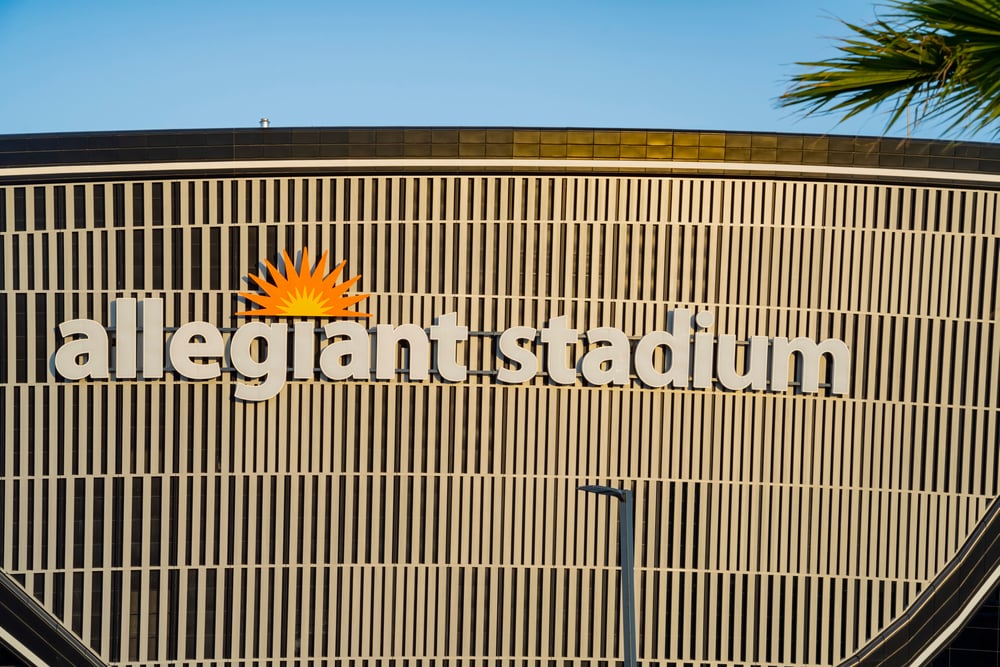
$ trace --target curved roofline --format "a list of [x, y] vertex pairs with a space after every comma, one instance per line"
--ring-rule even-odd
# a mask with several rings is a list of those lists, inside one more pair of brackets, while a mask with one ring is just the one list
[[59, 667], [101, 667], [105, 664], [97, 654], [48, 610], [22, 588], [20, 584], [7, 573], [0, 569], [0, 644], [6, 646], [20, 658], [31, 664]]
[[852, 656], [842, 662], [840, 667], [861, 667], [904, 664], [917, 666], [926, 664], [940, 652], [945, 646], [965, 625], [1000, 579], [1000, 496], [993, 499], [985, 514], [954, 556], [904, 612]]
[[471, 127], [273, 127], [193, 130], [169, 130], [0, 135], [0, 172], [11, 168], [201, 162], [241, 162], [291, 160], [496, 159], [540, 159], [557, 161], [662, 161], [798, 165], [989, 174], [1000, 174], [1000, 144], [857, 136], [650, 129]]

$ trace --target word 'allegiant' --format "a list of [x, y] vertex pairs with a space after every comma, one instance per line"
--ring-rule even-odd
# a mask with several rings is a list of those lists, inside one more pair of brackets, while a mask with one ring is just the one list
[[[578, 330], [568, 327], [564, 316], [553, 318], [540, 330], [522, 325], [503, 330], [497, 338], [497, 351], [506, 364], [495, 371], [496, 381], [515, 384], [530, 381], [542, 370], [536, 348], [545, 345], [544, 373], [552, 383], [564, 385], [576, 384], [579, 372], [590, 385], [629, 385], [632, 371], [646, 387], [709, 388], [715, 382], [730, 390], [786, 391], [793, 357], [802, 393], [818, 392], [821, 357], [826, 354], [830, 393], [845, 394], [849, 384], [850, 352], [844, 341], [753, 337], [748, 340], [742, 369], [737, 369], [737, 342], [734, 336], [704, 331], [714, 324], [713, 313], [672, 310], [669, 331], [658, 330], [647, 333], [634, 345], [623, 331], [609, 327], [592, 328], [583, 333], [587, 348], [577, 360], [570, 357], [580, 338]], [[236, 383], [235, 397], [258, 402], [275, 396], [288, 380], [289, 327], [291, 331], [292, 379], [315, 380], [317, 345], [314, 322], [273, 323], [249, 322], [235, 329], [227, 344], [217, 326], [201, 321], [183, 324], [166, 340], [162, 299], [120, 299], [113, 301], [115, 379], [159, 379], [167, 369], [190, 381], [217, 378], [223, 371], [222, 362], [250, 381]], [[458, 344], [469, 339], [469, 328], [458, 324], [456, 313], [447, 313], [426, 330], [414, 324], [374, 326], [374, 333], [354, 321], [334, 321], [321, 328], [328, 345], [319, 350], [319, 372], [328, 380], [391, 380], [396, 374], [397, 351], [402, 343], [408, 348], [408, 379], [427, 380], [433, 368], [442, 381], [464, 382], [469, 372], [459, 361]], [[59, 324], [60, 334], [67, 339], [54, 355], [55, 370], [66, 380], [110, 378], [112, 348], [108, 328], [93, 319], [75, 319]]]

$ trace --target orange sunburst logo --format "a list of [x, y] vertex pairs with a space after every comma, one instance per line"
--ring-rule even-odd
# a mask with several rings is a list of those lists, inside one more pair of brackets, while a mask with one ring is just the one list
[[360, 274], [336, 285], [336, 281], [346, 264], [346, 260], [341, 261], [329, 275], [323, 276], [327, 260], [327, 252], [323, 253], [314, 270], [310, 270], [308, 250], [303, 248], [300, 267], [297, 271], [286, 250], [282, 252], [285, 270], [284, 275], [266, 259], [265, 264], [272, 282], [253, 274], [247, 276], [264, 292], [263, 294], [240, 292], [240, 296], [262, 308], [234, 313], [238, 316], [317, 317], [371, 317], [370, 313], [351, 312], [348, 308], [367, 298], [371, 294], [345, 295], [348, 289], [361, 278]]

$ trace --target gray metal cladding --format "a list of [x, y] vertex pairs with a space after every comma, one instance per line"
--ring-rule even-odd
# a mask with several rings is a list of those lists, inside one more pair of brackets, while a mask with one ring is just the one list
[[[111, 664], [312, 665], [595, 664], [620, 657], [616, 507], [575, 490], [582, 483], [622, 484], [635, 491], [639, 663], [831, 665], [849, 656], [898, 616], [954, 555], [998, 492], [997, 278], [1000, 261], [996, 191], [975, 188], [714, 176], [521, 174], [401, 175], [388, 174], [92, 181], [0, 186], [0, 324], [6, 341], [0, 362], [2, 567]], [[374, 324], [429, 326], [451, 311], [473, 334], [458, 350], [470, 373], [467, 381], [342, 381], [289, 379], [277, 397], [260, 403], [233, 401], [234, 375], [194, 383], [168, 372], [162, 380], [60, 381], [51, 368], [61, 321], [85, 317], [107, 323], [114, 298], [163, 298], [167, 328], [202, 319], [224, 329], [238, 326], [246, 275], [304, 247], [346, 262]], [[542, 376], [516, 386], [496, 382], [495, 332], [564, 316], [574, 328], [617, 327], [634, 340], [665, 325], [676, 308], [713, 312], [715, 334], [844, 340], [851, 349], [850, 389], [845, 395], [645, 387], [633, 376], [628, 386], [555, 385]]]

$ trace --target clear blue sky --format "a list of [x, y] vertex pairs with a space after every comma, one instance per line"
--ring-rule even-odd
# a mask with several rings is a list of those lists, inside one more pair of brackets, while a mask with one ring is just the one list
[[[660, 2], [318, 2], [193, 1], [151, 2], [0, 0], [0, 59], [4, 72], [0, 111], [0, 133], [255, 126], [260, 116], [269, 116], [273, 126], [418, 125], [581, 126], [777, 131], [810, 133], [881, 134], [886, 116], [877, 114], [839, 125], [834, 117], [805, 118], [775, 105], [797, 60], [824, 58], [834, 53], [830, 37], [846, 34], [833, 16], [856, 22], [871, 21], [876, 10], [870, 0], [664, 0]], [[938, 129], [916, 131], [915, 136], [938, 136]]]

